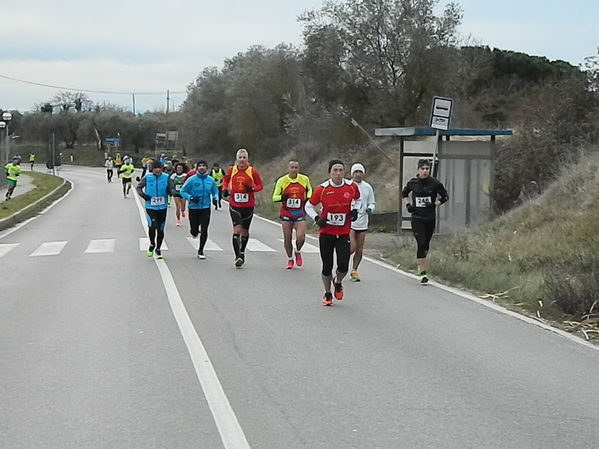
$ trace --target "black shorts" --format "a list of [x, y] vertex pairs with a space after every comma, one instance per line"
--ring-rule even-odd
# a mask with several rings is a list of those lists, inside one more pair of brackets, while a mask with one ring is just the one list
[[122, 180], [122, 184], [124, 185], [128, 183], [131, 183], [132, 181], [132, 179], [130, 178], [124, 178], [123, 176]]
[[247, 207], [241, 208], [239, 207], [229, 206], [230, 215], [232, 220], [233, 226], [242, 226], [245, 230], [249, 230], [251, 223], [253, 217], [254, 207]]
[[362, 233], [364, 233], [368, 231], [368, 229], [358, 230], [354, 229], [350, 229], [357, 234]]

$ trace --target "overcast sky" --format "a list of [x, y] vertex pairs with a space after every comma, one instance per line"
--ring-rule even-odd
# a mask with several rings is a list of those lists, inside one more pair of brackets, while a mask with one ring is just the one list
[[[99, 2], [84, 0], [0, 0], [0, 75], [47, 84], [83, 89], [132, 92], [157, 92], [155, 95], [136, 95], [137, 111], [164, 109], [167, 89], [181, 94], [173, 94], [171, 107], [178, 107], [184, 99], [186, 87], [205, 66], [222, 65], [223, 60], [256, 44], [271, 47], [283, 42], [301, 45], [301, 26], [296, 19], [303, 10], [318, 8], [323, 0], [219, 0], [103, 0]], [[586, 56], [596, 55], [599, 44], [599, 0], [457, 0], [465, 12], [460, 34], [470, 36], [479, 44], [565, 60], [578, 66]], [[34, 86], [0, 78], [0, 109], [32, 110], [34, 104], [49, 100], [59, 90]], [[111, 103], [131, 108], [131, 95], [111, 95], [88, 93], [93, 101]], [[449, 1], [440, 0], [439, 9]]]

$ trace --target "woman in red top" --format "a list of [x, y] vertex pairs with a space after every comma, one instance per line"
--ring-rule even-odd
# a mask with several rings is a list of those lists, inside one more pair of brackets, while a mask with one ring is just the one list
[[263, 184], [258, 171], [251, 167], [248, 161], [248, 152], [244, 149], [238, 149], [236, 157], [236, 164], [228, 168], [224, 178], [222, 189], [224, 198], [229, 198], [229, 208], [233, 226], [233, 232], [232, 243], [236, 258], [235, 265], [238, 269], [245, 263], [245, 251], [249, 238], [249, 230], [253, 216], [255, 202], [254, 193], [263, 190]]
[[[309, 216], [314, 219], [319, 228], [319, 239], [321, 259], [323, 264], [322, 277], [325, 292], [322, 305], [329, 306], [333, 305], [331, 289], [331, 283], [334, 283], [334, 295], [337, 300], [343, 300], [343, 293], [342, 280], [347, 274], [349, 268], [350, 250], [350, 231], [351, 221], [356, 221], [358, 214], [358, 203], [360, 195], [357, 185], [353, 181], [344, 179], [345, 169], [343, 162], [339, 160], [332, 160], [329, 164], [329, 171], [331, 178], [314, 189], [312, 196], [306, 204], [306, 211]], [[334, 281], [332, 275], [334, 252], [337, 256], [337, 264], [336, 275]], [[320, 213], [317, 213], [315, 207], [321, 204]]]

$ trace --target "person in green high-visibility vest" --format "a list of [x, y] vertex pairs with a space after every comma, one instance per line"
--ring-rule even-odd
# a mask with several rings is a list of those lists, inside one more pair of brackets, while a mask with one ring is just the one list
[[220, 168], [219, 163], [214, 163], [210, 175], [215, 181], [219, 194], [218, 202], [218, 206], [215, 205], [215, 210], [222, 207], [221, 200], [222, 202], [222, 191], [223, 179], [225, 175], [224, 169]]
[[32, 172], [34, 169], [35, 160], [36, 156], [34, 153], [30, 153], [29, 156], [30, 168]]
[[123, 160], [124, 164], [119, 168], [118, 173], [121, 175], [123, 188], [123, 197], [127, 199], [127, 196], [130, 192], [132, 183], [132, 179], [134, 172], [135, 168], [130, 157]]
[[18, 158], [14, 157], [11, 164], [10, 163], [5, 166], [5, 170], [7, 178], [7, 184], [8, 186], [6, 196], [5, 195], [6, 200], [10, 200], [14, 190], [17, 184], [17, 177], [21, 174], [21, 169]]

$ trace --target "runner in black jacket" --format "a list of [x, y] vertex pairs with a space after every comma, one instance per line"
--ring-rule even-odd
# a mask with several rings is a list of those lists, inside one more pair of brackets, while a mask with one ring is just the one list
[[411, 223], [414, 236], [417, 242], [417, 258], [419, 274], [421, 279], [421, 283], [427, 283], [428, 279], [426, 271], [425, 260], [429, 249], [430, 241], [433, 235], [436, 225], [436, 208], [448, 201], [448, 195], [446, 190], [442, 183], [430, 175], [430, 162], [426, 159], [421, 159], [418, 163], [417, 177], [413, 178], [407, 183], [402, 192], [403, 201], [408, 211], [412, 214]]

